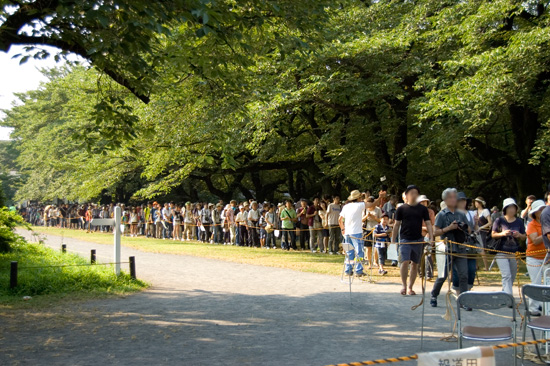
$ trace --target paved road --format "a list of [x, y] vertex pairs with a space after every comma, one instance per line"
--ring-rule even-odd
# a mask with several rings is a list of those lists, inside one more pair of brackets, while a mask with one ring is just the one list
[[[412, 312], [411, 307], [419, 302], [421, 296], [403, 297], [398, 294], [400, 286], [390, 283], [354, 283], [351, 304], [347, 284], [342, 284], [337, 277], [191, 257], [143, 252], [123, 247], [122, 257], [136, 256], [137, 276], [153, 284], [150, 290], [124, 298], [91, 301], [66, 308], [56, 308], [41, 314], [19, 311], [4, 319], [0, 331], [0, 365], [273, 365], [322, 365], [412, 354], [420, 352], [421, 308]], [[457, 345], [440, 341], [441, 337], [449, 334], [451, 324], [443, 320], [444, 307], [433, 309], [427, 306], [424, 351], [451, 349]], [[64, 238], [69, 249], [86, 253], [95, 248], [100, 256], [111, 257], [111, 246]], [[475, 311], [467, 315], [478, 324], [488, 325], [507, 321], [508, 312], [484, 313]], [[511, 365], [511, 351], [498, 351], [499, 365]], [[49, 236], [46, 244], [55, 248], [60, 248], [61, 237]]]

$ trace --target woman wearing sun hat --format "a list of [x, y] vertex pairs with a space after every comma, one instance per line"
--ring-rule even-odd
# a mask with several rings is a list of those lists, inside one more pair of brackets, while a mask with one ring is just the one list
[[503, 201], [503, 216], [499, 218], [493, 223], [492, 236], [493, 240], [499, 240], [499, 244], [496, 249], [500, 251], [496, 255], [496, 261], [501, 273], [503, 291], [513, 296], [513, 282], [517, 273], [517, 262], [514, 254], [519, 251], [519, 240], [526, 239], [524, 222], [516, 216], [519, 208], [516, 202], [513, 198], [508, 198]]

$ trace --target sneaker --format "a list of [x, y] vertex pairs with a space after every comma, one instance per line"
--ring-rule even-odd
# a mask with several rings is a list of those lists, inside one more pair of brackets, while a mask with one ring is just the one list
[[385, 275], [389, 272], [385, 270], [383, 270], [381, 274], [384, 276]]
[[330, 250], [329, 255], [333, 255], [335, 254], [331, 251]]
[[392, 261], [391, 267], [392, 266], [393, 267], [397, 267], [398, 266], [398, 262], [396, 261]]
[[353, 276], [353, 272], [351, 271], [346, 271], [345, 274], [347, 276]]
[[359, 277], [367, 276], [363, 273], [356, 273], [356, 277], [361, 278]]
[[541, 313], [539, 312], [531, 312], [530, 315], [534, 317], [540, 317], [541, 315]]
[[433, 307], [437, 307], [438, 305], [437, 301], [437, 297], [432, 296], [430, 301], [430, 305]]

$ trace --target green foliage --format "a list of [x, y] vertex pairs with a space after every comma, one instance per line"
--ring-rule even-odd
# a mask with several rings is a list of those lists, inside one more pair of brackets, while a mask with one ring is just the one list
[[[438, 197], [442, 188], [451, 185], [494, 202], [507, 195], [541, 194], [548, 171], [550, 52], [546, 46], [550, 35], [549, 11], [546, 3], [500, 0], [491, 2], [475, 1], [342, 1], [336, 6], [320, 1], [277, 1], [252, 0], [244, 2], [201, 2], [179, 18], [160, 18], [169, 31], [156, 30], [148, 51], [140, 53], [147, 62], [154, 60], [154, 70], [143, 79], [150, 103], [146, 105], [110, 80], [104, 79], [101, 67], [86, 69], [79, 67], [51, 72], [50, 81], [39, 90], [20, 95], [22, 105], [12, 108], [3, 123], [15, 127], [21, 170], [26, 180], [17, 197], [43, 200], [56, 198], [85, 199], [109, 196], [121, 200], [166, 197], [193, 199], [214, 195], [226, 200], [233, 197], [279, 199], [288, 194], [296, 198], [319, 193], [340, 193], [356, 188], [377, 190], [382, 176], [396, 194], [411, 182], [419, 183], [430, 196]], [[122, 49], [123, 72], [142, 66], [127, 66]]]
[[[66, 253], [64, 254], [39, 244], [28, 243], [19, 238], [11, 253], [0, 254], [0, 297], [51, 295], [53, 294], [90, 293], [100, 294], [105, 293], [127, 293], [141, 290], [146, 286], [142, 281], [134, 280], [127, 274], [116, 275], [111, 267], [101, 265], [87, 266], [88, 262], [80, 256]], [[9, 270], [11, 261], [17, 261], [19, 266], [18, 285], [15, 289], [9, 289]]]
[[5, 207], [0, 207], [0, 253], [6, 253], [11, 251], [13, 245], [21, 244], [21, 239], [19, 235], [15, 234], [14, 228], [19, 225], [27, 226], [22, 218], [22, 217]]

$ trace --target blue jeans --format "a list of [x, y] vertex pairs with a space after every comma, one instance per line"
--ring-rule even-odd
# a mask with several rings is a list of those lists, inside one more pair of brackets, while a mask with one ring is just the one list
[[[346, 265], [346, 272], [352, 272], [352, 266], [351, 262], [355, 261], [355, 257], [356, 253], [360, 259], [364, 259], [364, 245], [362, 239], [362, 232], [357, 234], [345, 235], [345, 239], [346, 243], [353, 245], [354, 249], [347, 252], [347, 257], [349, 258], [349, 262]], [[361, 261], [358, 261], [356, 268], [356, 274], [363, 274], [363, 266]]]

